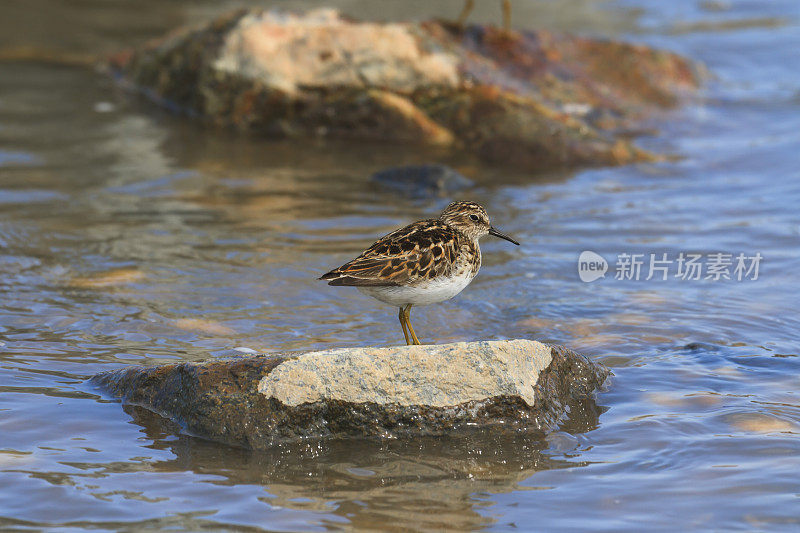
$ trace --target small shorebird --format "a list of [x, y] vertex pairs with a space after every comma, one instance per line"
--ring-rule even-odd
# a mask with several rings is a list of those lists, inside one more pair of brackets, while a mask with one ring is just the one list
[[492, 227], [486, 209], [474, 202], [459, 201], [451, 203], [438, 218], [418, 221], [382, 237], [355, 259], [319, 277], [334, 286], [355, 286], [362, 292], [385, 303], [399, 307], [399, 318], [407, 344], [421, 344], [410, 322], [410, 310], [413, 305], [426, 305], [451, 299], [462, 291], [477, 274], [481, 264], [481, 254], [478, 241], [482, 236], [490, 234], [519, 245], [515, 240]]

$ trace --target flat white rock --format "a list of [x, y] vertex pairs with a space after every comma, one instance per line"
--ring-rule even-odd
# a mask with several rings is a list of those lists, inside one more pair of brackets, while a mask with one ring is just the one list
[[520, 340], [465, 342], [448, 344], [378, 348], [348, 348], [307, 353], [282, 362], [259, 382], [258, 392], [289, 406], [334, 400], [356, 403], [372, 403], [383, 405], [446, 407], [502, 396], [519, 396], [532, 408], [535, 401], [534, 389], [541, 371], [548, 367], [552, 359], [551, 347], [536, 341]]

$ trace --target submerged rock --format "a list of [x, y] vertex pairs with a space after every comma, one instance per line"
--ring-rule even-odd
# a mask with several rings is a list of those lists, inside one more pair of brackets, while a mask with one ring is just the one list
[[527, 340], [514, 340], [380, 348], [351, 348], [299, 354], [289, 354], [164, 365], [156, 367], [131, 367], [96, 375], [92, 381], [130, 405], [142, 406], [178, 422], [191, 434], [239, 446], [263, 448], [304, 438], [395, 437], [442, 435], [477, 427], [499, 431], [524, 431], [541, 434], [555, 428], [573, 404], [585, 404], [610, 373], [607, 369], [565, 348]]
[[529, 167], [584, 164], [611, 164], [652, 159], [652, 155], [633, 146], [618, 130], [630, 130], [647, 112], [675, 105], [680, 94], [698, 86], [698, 67], [675, 54], [607, 40], [581, 38], [544, 31], [503, 32], [491, 27], [473, 26], [463, 31], [437, 21], [418, 23], [378, 23], [344, 19], [335, 10], [319, 9], [300, 15], [254, 9], [232, 12], [203, 27], [181, 30], [140, 48], [117, 54], [110, 61], [111, 68], [126, 83], [162, 104], [198, 115], [211, 122], [267, 135], [330, 137], [419, 142], [473, 152], [488, 160]]
[[386, 188], [391, 189], [412, 197], [445, 196], [475, 185], [471, 180], [450, 167], [439, 164], [425, 164], [390, 168], [377, 172], [371, 176], [370, 180]]

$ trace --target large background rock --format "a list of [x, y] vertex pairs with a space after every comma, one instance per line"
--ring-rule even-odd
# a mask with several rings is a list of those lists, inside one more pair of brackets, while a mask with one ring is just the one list
[[313, 136], [419, 142], [475, 152], [487, 160], [534, 168], [551, 165], [612, 164], [653, 159], [652, 155], [633, 146], [620, 132], [634, 127], [650, 112], [676, 104], [678, 97], [698, 84], [698, 69], [682, 57], [642, 46], [558, 34], [545, 31], [504, 33], [494, 28], [474, 26], [461, 30], [441, 22], [407, 23], [379, 23], [345, 20], [332, 10], [320, 9], [302, 15], [256, 10], [233, 12], [203, 27], [180, 30], [142, 48], [119, 53], [111, 59], [112, 69], [130, 86], [161, 103], [216, 123], [262, 134], [280, 136]]
[[307, 353], [176, 364], [148, 368], [132, 367], [100, 374], [92, 380], [128, 404], [142, 406], [177, 421], [190, 433], [231, 444], [259, 448], [303, 438], [390, 437], [442, 435], [477, 427], [499, 431], [526, 431], [540, 434], [555, 428], [572, 405], [585, 404], [610, 373], [605, 368], [565, 348], [526, 340], [516, 340], [382, 348], [355, 348]]

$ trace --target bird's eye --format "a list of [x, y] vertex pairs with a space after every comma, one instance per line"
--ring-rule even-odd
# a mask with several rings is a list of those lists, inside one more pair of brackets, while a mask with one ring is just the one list
[[477, 215], [473, 214], [469, 215], [470, 219], [476, 222], [479, 221], [479, 217]]

